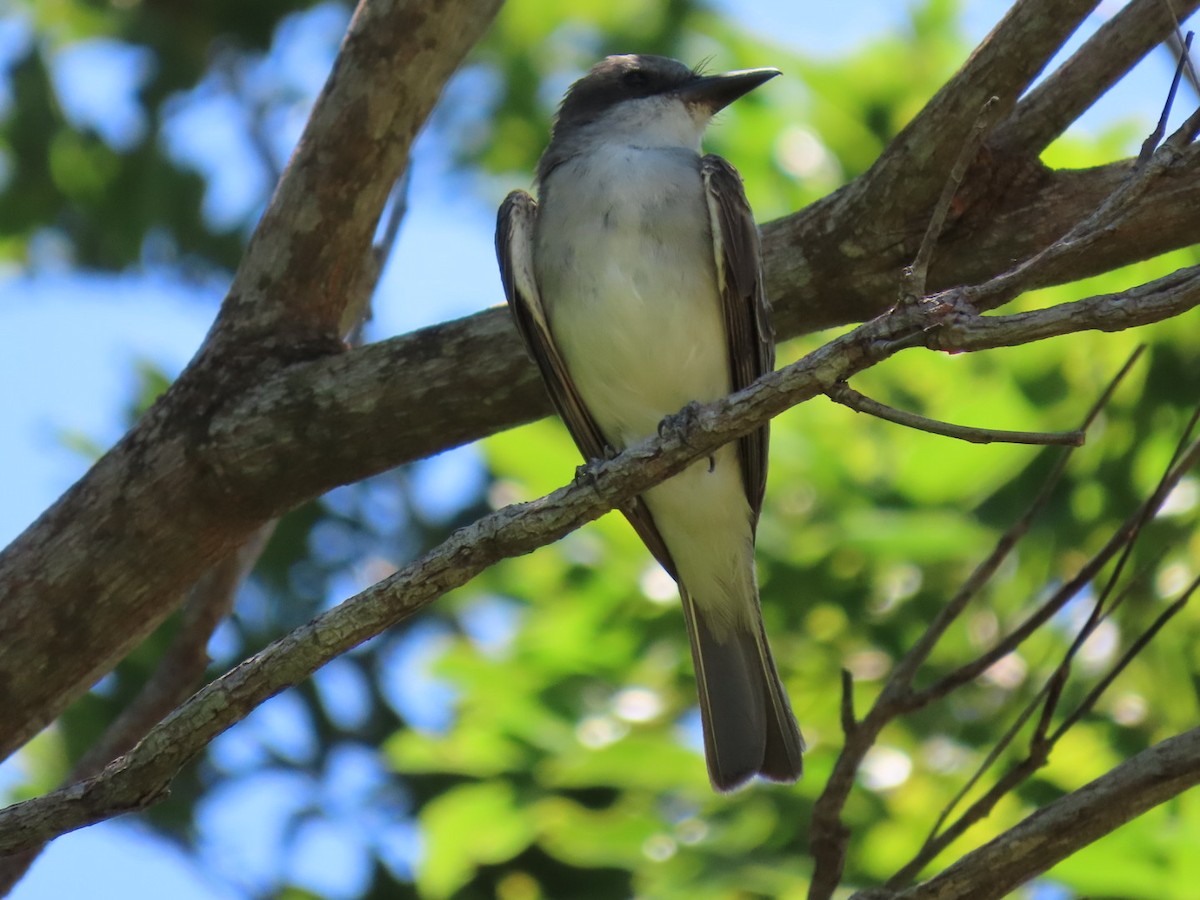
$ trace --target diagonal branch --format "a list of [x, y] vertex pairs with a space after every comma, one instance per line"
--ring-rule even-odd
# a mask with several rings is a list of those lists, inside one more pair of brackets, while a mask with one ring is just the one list
[[[609, 460], [593, 463], [584, 477], [542, 499], [497, 511], [462, 529], [429, 554], [273, 644], [201, 690], [152, 731], [131, 753], [111, 765], [98, 777], [0, 811], [0, 853], [10, 853], [78, 827], [148, 805], [163, 794], [174, 774], [215, 736], [246, 716], [256, 705], [306, 677], [329, 660], [405, 618], [503, 558], [523, 554], [551, 542], [684, 468], [689, 462], [758, 427], [791, 406], [824, 392], [833, 384], [907, 348], [929, 341], [938, 324], [941, 305], [907, 306], [840, 337], [788, 367], [764, 376], [744, 391], [699, 408], [686, 428], [668, 429], [663, 436], [642, 443]], [[986, 343], [983, 333], [993, 321], [998, 335], [1012, 339], [1001, 319], [981, 318], [974, 340], [978, 350]], [[1077, 315], [1073, 330], [1086, 329], [1091, 323]], [[1200, 290], [1188, 301], [1200, 305]]]
[[[872, 196], [882, 184], [892, 191], [898, 189], [927, 208], [933, 205], [980, 110], [995, 96], [999, 114], [1006, 113], [1098, 3], [1094, 0], [1057, 0], [1052, 4], [1039, 0], [1018, 0], [962, 67], [895, 139], [856, 189]], [[898, 182], [895, 174], [902, 169], [907, 177]]]
[[[236, 548], [261, 524], [329, 488], [547, 414], [545, 395], [503, 312], [493, 311], [344, 354], [330, 324], [348, 301], [385, 194], [405, 155], [408, 140], [450, 69], [487, 25], [497, 0], [365, 0], [338, 64], [337, 84], [329, 88], [258, 232], [210, 342], [166, 396], [73, 488], [0, 555], [0, 627], [8, 651], [0, 656], [0, 757], [26, 742], [177, 606], [201, 572]], [[907, 132], [899, 162], [879, 167], [865, 180], [763, 229], [766, 271], [779, 331], [786, 336], [874, 317], [891, 305], [901, 269], [913, 260], [942, 180], [937, 160], [952, 159], [985, 93], [1012, 102], [1086, 10], [1083, 3], [1052, 4], [1055, 22], [1024, 0], [964, 67], [964, 73]], [[929, 277], [930, 289], [981, 282], [1052, 243], [1126, 178], [1126, 163], [1080, 172], [1048, 172], [1033, 160], [982, 159], [983, 174], [968, 175], [962, 196], [965, 212], [946, 224]], [[1038, 286], [1070, 280], [1200, 241], [1200, 147], [1181, 148], [1175, 165], [1152, 180], [1124, 217], [1095, 242], [1040, 269]], [[347, 139], [367, 127], [391, 134], [396, 146]], [[130, 559], [151, 559], [154, 564], [131, 573]], [[347, 59], [376, 51], [377, 59]], [[440, 60], [428, 68], [426, 50]]]
[[[1065, 470], [1072, 453], [1071, 449], [1061, 453], [1037, 494], [1020, 517], [1002, 535], [986, 558], [980, 562], [956, 593], [940, 610], [909, 651], [899, 660], [866, 717], [860, 723], [843, 714], [844, 743], [824, 788], [814, 806], [810, 835], [815, 867], [809, 897], [828, 898], [841, 882], [849, 830], [842, 821], [842, 812], [863, 759], [884, 727], [898, 715], [915, 708], [912, 685], [916, 674], [947, 630], [961, 615], [1012, 552], [1049, 501]], [[1145, 350], [1140, 346], [1128, 359], [1084, 417], [1079, 430], [1086, 432]], [[849, 673], [843, 673], [843, 701], [852, 695]]]
[[[337, 323], [359, 280], [384, 199], [406, 158], [412, 140], [448, 78], [491, 21], [500, 0], [362, 0], [335, 67], [272, 200], [251, 241], [217, 321], [200, 352], [169, 391], [89, 473], [0, 554], [0, 631], [8, 647], [24, 651], [0, 653], [0, 759], [27, 741], [110, 668], [179, 605], [200, 574], [242, 545], [257, 528], [305, 498], [263, 483], [251, 491], [232, 490], [225, 475], [237, 460], [197, 461], [204, 456], [209, 423], [221, 408], [296, 361], [342, 351]], [[135, 560], [152, 560], [153, 566], [131, 566]]]
[[337, 335], [346, 306], [356, 300], [356, 284], [389, 193], [406, 166], [410, 146], [448, 80], [499, 9], [500, 0], [458, 0], [449, 4], [424, 0], [360, 0], [332, 70], [316, 102], [299, 143], [253, 235], [208, 342], [220, 345], [226, 340], [269, 335], [278, 340], [290, 335], [303, 344]]
[[993, 143], [997, 149], [1037, 154], [1043, 150], [1148, 53], [1177, 32], [1177, 21], [1187, 17], [1200, 6], [1200, 0], [1133, 0], [1111, 17], [1065, 62], [1032, 89], [1020, 102], [1007, 121], [998, 128]]
[[928, 881], [898, 892], [874, 891], [859, 893], [852, 900], [928, 900], [969, 897], [973, 900], [998, 900], [1062, 860], [1147, 811], [1200, 783], [1200, 727], [1166, 740], [1143, 751], [1087, 785], [1043, 807], [1010, 830], [968, 854]]

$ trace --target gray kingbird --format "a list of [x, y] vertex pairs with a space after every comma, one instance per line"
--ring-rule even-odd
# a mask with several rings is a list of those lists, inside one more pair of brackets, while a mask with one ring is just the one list
[[[511, 193], [499, 210], [496, 243], [504, 290], [518, 330], [543, 376], [553, 402], [585, 458], [601, 458], [655, 434], [662, 420], [692, 403], [712, 401], [744, 387], [774, 366], [774, 338], [761, 273], [759, 235], [737, 171], [721, 157], [699, 155], [701, 136], [714, 113], [778, 74], [773, 67], [706, 76], [672, 59], [643, 54], [607, 57], [570, 87], [537, 170], [538, 201], [522, 190]], [[679, 586], [692, 649], [710, 780], [718, 791], [732, 790], [757, 774], [774, 781], [795, 781], [801, 774], [802, 739], [765, 638], [755, 573], [754, 540], [765, 487], [768, 429], [764, 427], [689, 467], [621, 508], [642, 540]]]

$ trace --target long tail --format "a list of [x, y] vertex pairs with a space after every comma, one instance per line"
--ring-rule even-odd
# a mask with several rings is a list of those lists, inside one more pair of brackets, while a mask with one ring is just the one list
[[680, 586], [697, 681], [708, 770], [713, 787], [722, 792], [734, 790], [756, 774], [778, 782], [793, 782], [801, 776], [804, 743], [772, 657], [760, 617], [720, 635], [709, 626], [701, 609]]

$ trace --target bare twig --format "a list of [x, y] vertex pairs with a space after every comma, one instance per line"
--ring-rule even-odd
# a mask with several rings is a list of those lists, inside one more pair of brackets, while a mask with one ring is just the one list
[[1039, 704], [1044, 710], [1052, 707], [1051, 695], [1055, 683], [1053, 679], [1047, 682], [1029, 702], [969, 779], [946, 805], [922, 846], [912, 859], [888, 880], [887, 887], [896, 888], [909, 883], [919, 872], [972, 826], [987, 817], [999, 801], [1044, 764], [1053, 748], [1066, 732], [1092, 709], [1100, 697], [1115, 679], [1144, 648], [1171, 618], [1181, 611], [1200, 584], [1198, 578], [1134, 641], [1118, 661], [1053, 733], [1048, 735], [1039, 727], [1031, 740], [1028, 754], [1011, 768], [948, 827], [944, 827], [950, 813], [974, 787], [983, 775], [997, 760], [1027, 722]]
[[[849, 832], [841, 820], [841, 813], [863, 759], [882, 729], [897, 716], [916, 707], [921, 701], [913, 699], [912, 682], [918, 670], [946, 631], [994, 574], [1026, 533], [1051, 496], [1065, 469], [1071, 450], [1061, 454], [1037, 495], [1023, 514], [1000, 538], [986, 559], [979, 564], [956, 594], [938, 613], [913, 646], [896, 665], [868, 714], [852, 730], [844, 728], [846, 740], [814, 809], [811, 828], [814, 875], [810, 898], [827, 898], [840, 881]], [[1086, 431], [1145, 350], [1138, 346], [1084, 417], [1079, 430]]]
[[858, 412], [868, 414], [901, 425], [930, 433], [974, 443], [983, 444], [998, 442], [1035, 445], [1081, 446], [1084, 442], [1085, 433], [1081, 431], [1057, 432], [1028, 432], [981, 428], [956, 425], [928, 418], [915, 413], [899, 410], [868, 397], [840, 382], [829, 389], [826, 393], [834, 401]]
[[1190, 60], [1188, 55], [1194, 33], [1189, 32], [1183, 42], [1178, 56], [1176, 68], [1160, 118], [1155, 128], [1144, 141], [1140, 149], [1136, 165], [1141, 166], [1147, 164], [1164, 136], [1181, 77]]
[[913, 303], [926, 296], [927, 289], [928, 269], [952, 203], [971, 165], [991, 128], [999, 116], [1001, 105], [997, 97], [991, 96], [983, 105], [968, 136], [965, 138], [931, 214], [915, 260], [905, 271], [901, 280], [901, 290], [900, 303]]
[[854, 706], [853, 691], [854, 686], [852, 673], [847, 669], [842, 668], [841, 673], [841, 701], [840, 714], [841, 724], [844, 734], [849, 738], [858, 727]]
[[[1048, 736], [1048, 713], [1055, 708], [1064, 670], [1061, 664], [1021, 710], [1014, 721], [996, 741], [975, 770], [943, 808], [918, 852], [886, 882], [892, 888], [908, 884], [931, 862], [973, 825], [987, 817], [1002, 798], [1046, 763], [1051, 751], [1066, 729], [1062, 728]], [[1034, 729], [1027, 754], [1007, 771], [947, 827], [946, 823], [951, 814], [1010, 746], [1039, 707], [1042, 711], [1042, 719]], [[1102, 692], [1133, 657], [1183, 604], [1174, 604], [1169, 614], [1160, 617], [1130, 648], [1118, 664], [1093, 690], [1070, 718], [1073, 723], [1091, 708]]]
[[1200, 78], [1197, 74], [1196, 68], [1191, 59], [1190, 55], [1185, 49], [1185, 42], [1178, 27], [1169, 35], [1166, 42], [1170, 50], [1177, 60], [1181, 59], [1185, 60], [1184, 74], [1190, 84], [1194, 96], [1200, 97]]
[[1151, 625], [1142, 632], [1105, 676], [1096, 683], [1072, 713], [1065, 718], [1048, 738], [1051, 743], [1056, 742], [1075, 724], [1094, 707], [1102, 694], [1130, 663], [1171, 619], [1183, 609], [1200, 586], [1200, 576], [1191, 582], [1181, 595], [1159, 614]]
[[1048, 688], [1044, 684], [1036, 696], [1018, 714], [1012, 723], [995, 742], [972, 774], [946, 803], [917, 853], [887, 881], [887, 887], [898, 887], [908, 884], [943, 849], [955, 840], [968, 826], [989, 813], [999, 799], [1042, 764], [1043, 760], [1032, 754], [1010, 770], [949, 827], [945, 825], [954, 810], [974, 788], [1016, 738], [1029, 720]]
[[[1073, 658], [1101, 621], [1117, 608], [1128, 592], [1119, 592], [1111, 604], [1107, 604], [1138, 535], [1180, 478], [1200, 460], [1200, 442], [1179, 446], [1150, 498], [1119, 529], [1121, 556], [1098, 596], [1088, 618], [1065, 652], [1062, 661], [967, 781], [944, 808], [918, 853], [887, 882], [891, 888], [908, 882], [970, 827], [985, 817], [1006, 794], [1044, 764], [1054, 746], [1074, 723], [1089, 711], [1106, 688], [1174, 614], [1181, 609], [1198, 585], [1194, 584], [1135, 641], [1118, 662], [1054, 732], [1049, 728], [1068, 676]], [[948, 827], [943, 827], [950, 814], [1000, 756], [1040, 705], [1042, 711], [1032, 734], [1028, 755], [1008, 771]], [[959, 674], [968, 670], [977, 673], [986, 669], [984, 661], [993, 661], [1016, 649], [1021, 641], [1012, 639], [1020, 632], [1031, 633], [1024, 625], [990, 651], [912, 699], [923, 704], [965, 683]], [[1057, 610], [1090, 580], [1076, 577], [1065, 590], [1057, 592], [1025, 623], [1048, 620], [1047, 609]], [[1094, 574], [1098, 570], [1097, 559], [1111, 557], [1112, 541], [1083, 569]], [[1200, 412], [1199, 408], [1185, 428], [1182, 440], [1189, 440]]]
[[1200, 459], [1200, 442], [1193, 443], [1180, 462], [1166, 474], [1150, 497], [1129, 517], [1100, 550], [1096, 552], [1075, 576], [1057, 590], [1018, 626], [986, 652], [951, 672], [930, 686], [912, 695], [909, 701], [915, 706], [923, 705], [946, 694], [979, 676], [998, 660], [1014, 650], [1047, 621], [1100, 572], [1103, 567], [1126, 546], [1158, 508], [1174, 486]]
[[[1177, 270], [1169, 275], [1117, 295], [1103, 295], [1055, 306], [1042, 311], [1050, 314], [1037, 316], [1037, 328], [1041, 336], [1046, 338], [1076, 331], [1070, 323], [1074, 316], [1084, 316], [1093, 329], [1105, 331], [1121, 331], [1135, 324], [1148, 324], [1176, 314], [1172, 311], [1200, 300], [1200, 265]], [[1002, 332], [1010, 330], [1014, 337], [1023, 334], [1026, 326], [1032, 324], [1028, 312], [1002, 316], [980, 316], [968, 313], [961, 315], [946, 315], [937, 331], [931, 334], [929, 344], [937, 349], [964, 351], [972, 349], [973, 342], [972, 331], [986, 321], [987, 340], [997, 340]], [[951, 309], [957, 292], [950, 291], [948, 301]], [[970, 300], [974, 296], [969, 289], [960, 294]]]

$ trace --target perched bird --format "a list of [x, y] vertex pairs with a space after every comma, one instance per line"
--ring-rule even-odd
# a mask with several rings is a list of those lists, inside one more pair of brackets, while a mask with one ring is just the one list
[[[780, 72], [769, 68], [705, 75], [671, 59], [645, 55], [608, 56], [568, 90], [537, 171], [538, 201], [522, 190], [511, 192], [499, 210], [496, 243], [504, 290], [519, 332], [545, 380], [552, 400], [585, 458], [597, 459], [655, 434], [662, 420], [694, 402], [708, 402], [742, 388], [774, 366], [774, 341], [762, 282], [758, 233], [737, 171], [722, 158], [698, 152], [702, 135], [713, 114]], [[765, 427], [700, 461], [621, 508], [638, 534], [679, 587], [692, 648], [710, 780], [718, 791], [732, 790], [757, 774], [777, 782], [800, 777], [803, 742], [767, 643], [760, 610], [754, 558], [755, 533], [764, 493], [768, 435]]]

